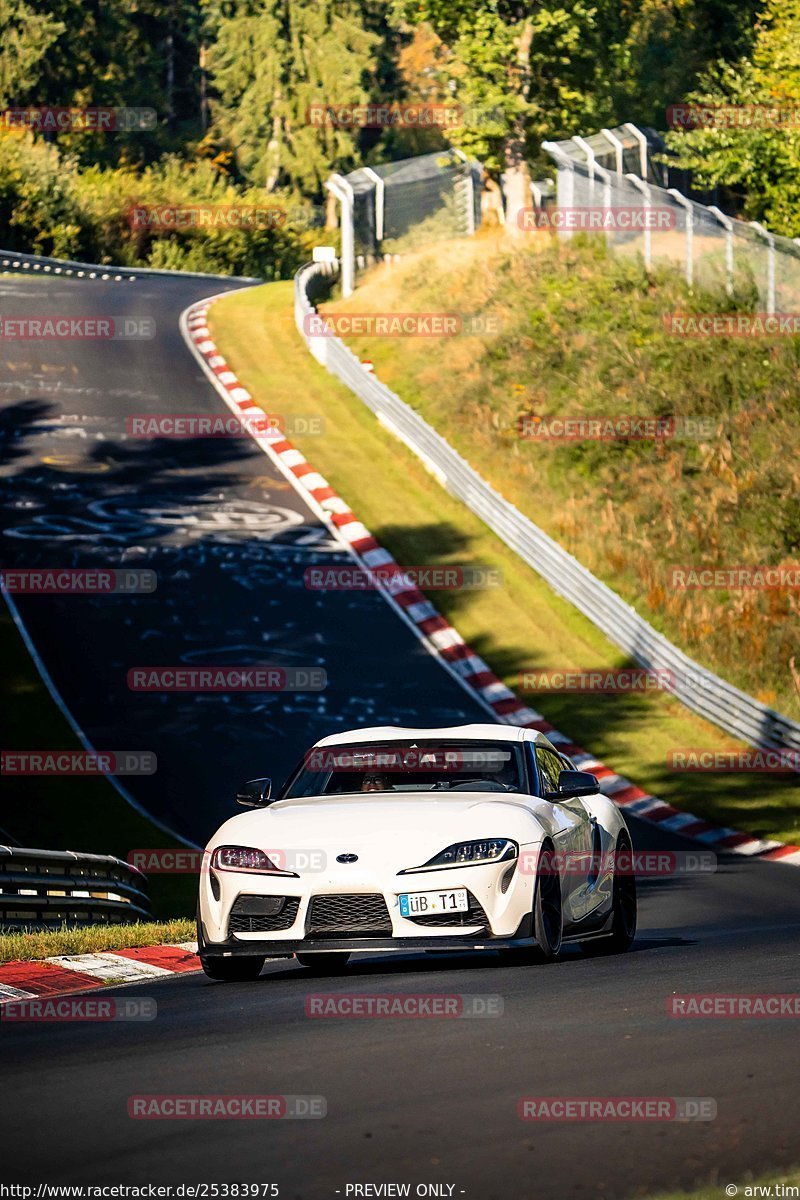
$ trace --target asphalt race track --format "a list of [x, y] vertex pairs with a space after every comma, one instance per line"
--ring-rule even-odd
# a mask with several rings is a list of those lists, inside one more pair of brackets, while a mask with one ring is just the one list
[[[666, 877], [642, 882], [640, 936], [628, 956], [588, 959], [571, 948], [557, 966], [507, 965], [495, 956], [356, 957], [344, 975], [316, 979], [297, 964], [269, 963], [256, 983], [220, 984], [194, 974], [104, 994], [155, 998], [158, 1017], [144, 1024], [1, 1024], [3, 1179], [9, 1183], [278, 1183], [281, 1197], [333, 1200], [355, 1184], [436, 1184], [454, 1198], [539, 1200], [635, 1196], [709, 1180], [725, 1183], [762, 1170], [800, 1162], [800, 1038], [796, 1020], [675, 1019], [666, 1010], [674, 993], [791, 993], [799, 990], [800, 873], [795, 867], [727, 858], [715, 874]], [[6, 347], [2, 412], [12, 457], [3, 470], [3, 563], [9, 565], [149, 565], [160, 572], [157, 597], [99, 599], [18, 597], [25, 623], [68, 704], [97, 745], [142, 745], [160, 756], [157, 775], [127, 782], [148, 810], [194, 838], [229, 809], [230, 778], [283, 769], [322, 732], [367, 722], [446, 723], [480, 715], [376, 595], [313, 596], [301, 583], [306, 565], [339, 554], [257, 449], [231, 442], [141, 443], [123, 438], [125, 416], [132, 411], [214, 411], [219, 403], [179, 338], [176, 319], [187, 303], [211, 290], [202, 283], [57, 284], [46, 310], [154, 314], [160, 334], [152, 343], [47, 343]], [[297, 702], [259, 697], [203, 700], [131, 696], [123, 685], [129, 665], [191, 661], [262, 661], [266, 651], [272, 661], [324, 665], [332, 681], [326, 693]], [[128, 1117], [128, 1097], [151, 1093], [323, 1095], [328, 1114], [321, 1120], [136, 1120]], [[522, 1122], [516, 1112], [520, 1097], [690, 1097], [714, 1100], [716, 1120], [649, 1123]], [[502, 1016], [470, 1019], [352, 1019], [307, 1017], [305, 999], [317, 993], [495, 995], [503, 1001]], [[633, 820], [636, 848], [691, 850], [688, 842]], [[6, 279], [3, 292], [24, 312], [43, 305], [41, 284]], [[220, 507], [232, 517], [223, 530], [213, 528]]]
[[[126, 435], [127, 418], [145, 414], [230, 414], [188, 350], [177, 326], [180, 313], [192, 302], [222, 289], [218, 281], [159, 279], [113, 282], [38, 279], [0, 278], [4, 316], [119, 316], [155, 321], [154, 339], [4, 341], [0, 389], [0, 562], [4, 567], [145, 568], [156, 571], [159, 585], [152, 595], [17, 595], [14, 600], [57, 689], [96, 749], [155, 751], [159, 766], [154, 776], [125, 776], [124, 786], [149, 813], [184, 837], [202, 844], [231, 809], [233, 789], [244, 779], [267, 775], [282, 781], [308, 746], [325, 734], [365, 724], [444, 725], [485, 718], [484, 710], [441, 668], [377, 593], [310, 591], [303, 574], [312, 565], [351, 561], [251, 438], [137, 438]], [[126, 684], [129, 668], [178, 665], [253, 666], [323, 667], [329, 680], [324, 692], [214, 694], [131, 692]]]
[[[316, 979], [298, 965], [268, 964], [256, 983], [220, 984], [194, 974], [112, 993], [156, 998], [159, 1015], [150, 1023], [74, 1025], [0, 1025], [3, 1083], [1, 1106], [6, 1180], [92, 1183], [278, 1182], [281, 1197], [333, 1198], [350, 1183], [441, 1183], [474, 1200], [622, 1197], [718, 1177], [720, 1183], [799, 1160], [800, 1041], [795, 1020], [680, 1020], [666, 1014], [672, 993], [797, 992], [800, 896], [796, 867], [724, 862], [716, 874], [644, 884], [641, 933], [628, 956], [585, 960], [573, 949], [555, 966], [505, 966], [497, 956], [415, 956], [385, 964], [376, 956], [353, 959], [346, 975]], [[710, 1096], [717, 1104], [717, 1120], [700, 1123], [527, 1123], [515, 1114], [521, 1096]], [[126, 1115], [129, 1095], [155, 1094], [322, 1094], [329, 1114], [321, 1120], [133, 1120]], [[306, 1017], [305, 998], [317, 993], [490, 994], [503, 997], [504, 1016], [479, 1019], [354, 1019]], [[636, 846], [685, 847], [679, 840], [633, 823]]]

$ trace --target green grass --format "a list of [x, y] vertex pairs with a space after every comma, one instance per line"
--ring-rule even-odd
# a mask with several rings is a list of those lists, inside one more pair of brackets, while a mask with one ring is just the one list
[[[179, 844], [132, 808], [104, 777], [4, 777], [2, 781], [3, 803], [0, 818], [0, 842], [9, 836], [22, 845], [38, 849], [69, 850], [85, 853], [112, 854], [126, 861], [130, 850], [173, 847]], [[0, 684], [0, 699], [4, 713], [4, 749], [44, 748], [70, 750], [82, 749], [74, 734], [47, 691], [4, 604], [0, 608], [0, 647], [4, 667]], [[187, 917], [194, 913], [197, 882], [192, 875], [160, 874], [148, 877], [152, 915], [161, 918]]]
[[[786, 1173], [764, 1175], [753, 1179], [749, 1178], [745, 1181], [736, 1183], [738, 1200], [753, 1200], [759, 1198], [772, 1196], [774, 1200], [779, 1200], [779, 1196], [774, 1190], [777, 1184], [796, 1189], [800, 1188], [800, 1169], [793, 1169]], [[727, 1179], [723, 1179], [720, 1183], [705, 1186], [689, 1192], [679, 1192], [659, 1193], [651, 1200], [726, 1200]], [[772, 1188], [772, 1193], [759, 1191], [759, 1188]], [[795, 1190], [794, 1197], [800, 1195], [799, 1191]]]
[[[210, 313], [212, 334], [241, 380], [267, 412], [324, 419], [324, 434], [292, 437], [293, 441], [341, 494], [377, 538], [404, 564], [473, 563], [494, 567], [501, 572], [502, 587], [473, 592], [438, 592], [431, 598], [505, 683], [516, 689], [519, 672], [534, 667], [573, 668], [626, 666], [624, 656], [569, 604], [559, 598], [459, 502], [445, 492], [415, 456], [385, 430], [363, 404], [312, 359], [293, 325], [291, 283], [276, 283], [230, 295], [214, 305]], [[636, 783], [674, 805], [718, 823], [786, 840], [800, 837], [800, 792], [791, 778], [674, 773], [665, 766], [668, 750], [689, 745], [733, 750], [738, 744], [689, 712], [668, 695], [652, 693], [644, 696], [558, 694], [529, 696], [531, 703], [558, 727]]]
[[130, 924], [108, 925], [96, 925], [83, 928], [63, 928], [44, 931], [20, 931], [0, 933], [0, 962], [38, 960], [58, 955], [76, 955], [155, 945], [184, 943], [196, 939], [195, 922], [186, 918], [159, 923], [141, 922]]

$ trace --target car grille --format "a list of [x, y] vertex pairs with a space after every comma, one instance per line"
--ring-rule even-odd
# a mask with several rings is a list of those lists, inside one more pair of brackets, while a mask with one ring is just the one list
[[485, 912], [480, 904], [472, 894], [468, 892], [467, 895], [469, 907], [467, 911], [439, 914], [421, 915], [405, 918], [417, 924], [428, 927], [472, 927], [477, 926], [488, 927], [488, 921]]
[[229, 934], [281, 931], [291, 928], [297, 918], [299, 903], [299, 897], [247, 896], [238, 896], [232, 907], [229, 919]]
[[383, 896], [379, 894], [338, 894], [313, 897], [307, 923], [307, 935], [313, 937], [334, 937], [344, 934], [357, 937], [388, 936], [392, 934], [391, 919]]

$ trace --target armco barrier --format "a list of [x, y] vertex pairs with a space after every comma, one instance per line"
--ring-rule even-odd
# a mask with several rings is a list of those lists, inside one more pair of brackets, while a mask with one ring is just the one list
[[131, 281], [141, 277], [174, 277], [186, 279], [229, 280], [248, 283], [262, 283], [258, 277], [244, 277], [139, 267], [127, 267], [87, 263], [16, 252], [0, 249], [0, 272], [39, 273], [84, 278], [120, 281]]
[[465, 504], [560, 595], [569, 601], [636, 663], [650, 670], [672, 672], [674, 695], [689, 708], [752, 746], [800, 751], [800, 725], [743, 692], [689, 658], [549, 536], [502, 497], [419, 415], [363, 366], [341, 340], [333, 336], [308, 337], [304, 319], [314, 311], [312, 300], [328, 277], [338, 269], [333, 264], [315, 263], [303, 267], [295, 276], [295, 320], [313, 356], [344, 383], [374, 412], [383, 425], [403, 441], [422, 461], [447, 490]]
[[0, 929], [18, 929], [24, 927], [48, 928], [63, 925], [78, 925], [134, 921], [150, 917], [145, 876], [135, 868], [112, 856], [0, 846]]

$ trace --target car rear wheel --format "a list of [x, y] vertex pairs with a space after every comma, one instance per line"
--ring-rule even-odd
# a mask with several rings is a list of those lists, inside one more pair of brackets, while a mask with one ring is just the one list
[[297, 961], [303, 966], [309, 969], [316, 974], [334, 974], [344, 970], [350, 957], [349, 952], [319, 952], [317, 953], [301, 953], [296, 955]]
[[618, 841], [616, 859], [618, 868], [621, 854], [627, 856], [629, 861], [622, 872], [615, 867], [612, 896], [612, 929], [610, 935], [580, 943], [580, 949], [586, 955], [601, 956], [623, 953], [629, 949], [635, 938], [637, 926], [637, 914], [638, 908], [636, 882], [632, 859], [632, 849], [630, 841], [623, 835]]
[[217, 956], [201, 958], [201, 965], [204, 972], [209, 978], [222, 981], [239, 982], [254, 980], [259, 976], [265, 961], [264, 957], [253, 956], [224, 958]]

